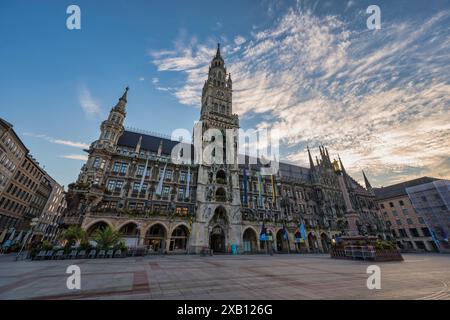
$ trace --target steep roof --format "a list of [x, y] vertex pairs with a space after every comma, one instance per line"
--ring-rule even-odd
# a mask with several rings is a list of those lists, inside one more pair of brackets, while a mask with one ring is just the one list
[[423, 177], [419, 178], [400, 183], [385, 187], [379, 188], [373, 188], [377, 199], [379, 200], [397, 197], [400, 196], [407, 195], [406, 188], [435, 181], [439, 179], [429, 177]]
[[[122, 146], [135, 149], [141, 136], [142, 135], [141, 150], [144, 150], [157, 153], [161, 142], [162, 142], [162, 155], [171, 156], [172, 148], [181, 142], [171, 140], [171, 139], [150, 134], [143, 133], [125, 130], [118, 141], [118, 146]], [[291, 178], [296, 180], [300, 179], [305, 180], [309, 179], [309, 170], [310, 169], [291, 164], [280, 162], [279, 164], [279, 168], [281, 176]], [[257, 164], [252, 165], [252, 168], [259, 168], [262, 166], [258, 158]], [[191, 155], [194, 156], [194, 148], [191, 143]], [[245, 163], [249, 164], [249, 157], [245, 155]], [[240, 164], [240, 168], [246, 166], [245, 164]]]
[[[167, 156], [171, 155], [172, 149], [181, 141], [174, 141], [168, 138], [155, 136], [147, 134], [125, 130], [120, 138], [119, 137], [118, 144], [119, 146], [123, 146], [131, 148], [136, 148], [138, 141], [142, 135], [141, 150], [144, 150], [157, 153], [161, 142], [162, 142], [162, 147], [161, 154]], [[191, 144], [191, 150], [193, 151], [193, 147]], [[191, 153], [193, 156], [193, 152]]]

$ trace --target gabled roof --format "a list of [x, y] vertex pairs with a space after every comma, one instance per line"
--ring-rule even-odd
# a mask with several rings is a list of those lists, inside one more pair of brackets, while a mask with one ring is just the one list
[[[138, 141], [142, 135], [141, 150], [144, 150], [152, 152], [157, 153], [161, 142], [162, 142], [162, 148], [161, 153], [166, 156], [170, 156], [173, 148], [174, 147], [181, 142], [177, 141], [174, 141], [170, 139], [136, 132], [128, 131], [124, 131], [122, 135], [118, 141], [118, 146], [123, 146], [131, 148], [136, 148]], [[193, 146], [191, 145], [192, 151], [191, 155], [193, 155]]]
[[[171, 139], [143, 133], [125, 130], [118, 141], [117, 145], [135, 149], [141, 136], [142, 136], [141, 146], [141, 150], [144, 150], [157, 153], [162, 140], [162, 155], [171, 156], [172, 148], [181, 142], [171, 140]], [[279, 162], [280, 176], [285, 177], [304, 180], [309, 179], [309, 170], [310, 169], [291, 164]], [[249, 157], [245, 156], [245, 164], [240, 164], [240, 167], [248, 166], [249, 161]], [[259, 168], [262, 166], [258, 158], [257, 164], [251, 165], [252, 168]], [[192, 144], [188, 144], [191, 146], [191, 155], [194, 156], [194, 148]]]
[[419, 178], [400, 183], [385, 187], [379, 188], [373, 188], [377, 199], [379, 200], [403, 196], [407, 195], [406, 188], [432, 182], [438, 180], [438, 179], [430, 177], [423, 177]]

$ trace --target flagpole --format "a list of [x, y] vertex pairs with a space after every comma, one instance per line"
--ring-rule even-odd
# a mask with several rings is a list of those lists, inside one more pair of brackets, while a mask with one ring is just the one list
[[139, 191], [140, 193], [142, 190], [142, 188], [144, 183], [145, 177], [147, 173], [148, 163], [149, 157], [147, 156], [145, 167], [143, 173], [140, 184]]

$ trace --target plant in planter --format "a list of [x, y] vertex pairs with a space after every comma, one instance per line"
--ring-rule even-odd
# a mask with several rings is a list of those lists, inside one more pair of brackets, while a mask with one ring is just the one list
[[107, 250], [108, 249], [115, 246], [121, 240], [121, 236], [119, 232], [117, 231], [112, 230], [112, 228], [108, 226], [108, 227], [98, 230], [95, 235], [95, 240], [97, 243], [97, 247], [103, 249]]
[[53, 245], [49, 242], [50, 241], [44, 240], [41, 246], [41, 250], [47, 250], [45, 251], [51, 250], [53, 249]]
[[66, 241], [66, 247], [70, 247], [74, 245], [79, 241], [80, 241], [85, 238], [86, 238], [86, 232], [78, 226], [71, 226], [62, 233], [62, 239]]

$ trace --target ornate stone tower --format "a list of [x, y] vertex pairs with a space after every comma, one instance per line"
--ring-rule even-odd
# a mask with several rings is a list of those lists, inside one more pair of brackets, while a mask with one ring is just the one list
[[[191, 243], [191, 250], [198, 252], [204, 247], [208, 247], [217, 252], [228, 252], [233, 244], [240, 246], [241, 232], [241, 224], [239, 178], [237, 159], [237, 135], [239, 127], [239, 120], [237, 115], [232, 113], [232, 84], [231, 75], [227, 73], [220, 50], [219, 44], [216, 54], [212, 60], [209, 69], [208, 78], [205, 82], [202, 92], [200, 121], [196, 131], [202, 134], [202, 149], [203, 159], [199, 165], [197, 189], [197, 203], [196, 218], [192, 226]], [[210, 162], [206, 156], [211, 155]]]
[[98, 142], [105, 146], [112, 146], [116, 145], [119, 138], [122, 134], [124, 129], [123, 125], [126, 114], [126, 110], [127, 96], [129, 88], [127, 86], [122, 96], [119, 100], [115, 107], [111, 109], [108, 119], [102, 122], [100, 129], [101, 129], [101, 133]]
[[122, 134], [124, 130], [123, 124], [126, 114], [126, 109], [128, 86], [116, 105], [111, 110], [107, 119], [102, 122], [100, 126], [100, 135], [98, 139], [92, 143], [88, 151], [89, 155], [86, 163], [82, 168], [77, 183], [86, 184], [90, 186], [90, 192], [86, 194], [86, 203], [89, 208], [96, 205], [101, 199], [101, 194], [100, 189], [105, 183], [105, 174], [115, 150], [119, 138]]

